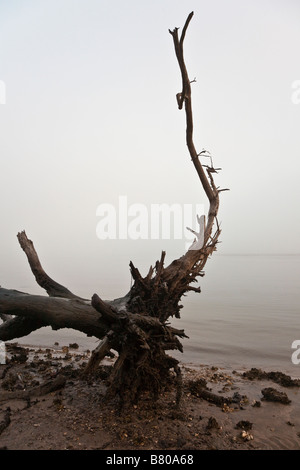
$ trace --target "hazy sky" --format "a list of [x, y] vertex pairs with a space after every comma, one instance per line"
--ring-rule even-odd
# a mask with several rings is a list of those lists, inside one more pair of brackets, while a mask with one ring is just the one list
[[129, 204], [207, 204], [185, 145], [185, 115], [177, 109], [175, 94], [180, 91], [181, 79], [168, 28], [182, 27], [190, 10], [195, 12], [185, 40], [185, 56], [190, 78], [198, 80], [192, 86], [195, 127], [194, 141], [199, 152], [204, 148], [211, 152], [215, 166], [223, 168], [216, 178], [217, 185], [231, 189], [221, 194], [220, 219], [223, 224], [219, 254], [242, 253], [300, 253], [299, 183], [300, 67], [299, 56], [300, 34], [300, 0], [184, 0], [121, 1], [101, 0], [0, 0], [0, 79], [6, 86], [5, 104], [0, 104], [1, 212], [1, 286], [16, 287], [27, 284], [32, 277], [16, 238], [17, 232], [24, 229], [34, 242], [46, 271], [58, 281], [69, 286], [90, 280], [95, 285], [114, 280], [114, 271], [128, 283], [128, 263], [132, 259], [142, 272], [159, 257], [162, 249], [166, 249], [168, 261], [184, 252], [184, 242], [176, 240], [98, 240], [96, 208], [103, 203], [113, 204], [118, 210], [119, 196], [126, 196]]

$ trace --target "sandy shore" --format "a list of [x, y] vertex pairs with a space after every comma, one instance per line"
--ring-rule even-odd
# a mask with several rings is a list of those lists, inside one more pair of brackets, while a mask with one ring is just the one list
[[[183, 365], [184, 386], [182, 399], [178, 409], [175, 403], [175, 392], [171, 389], [160, 396], [155, 404], [147, 395], [131, 409], [120, 415], [116, 410], [116, 403], [106, 403], [104, 399], [105, 381], [112, 363], [108, 361], [99, 368], [99, 373], [88, 382], [80, 378], [80, 371], [89, 358], [91, 352], [79, 352], [74, 345], [56, 346], [52, 349], [22, 348], [13, 345], [9, 347], [7, 363], [0, 366], [0, 448], [11, 450], [151, 450], [300, 450], [300, 422], [299, 383], [282, 374], [265, 373], [261, 371], [231, 370], [202, 365], [198, 367]], [[50, 384], [56, 384], [53, 391]]]

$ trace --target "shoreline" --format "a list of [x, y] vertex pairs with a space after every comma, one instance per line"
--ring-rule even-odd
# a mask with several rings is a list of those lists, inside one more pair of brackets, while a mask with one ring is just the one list
[[[80, 370], [88, 360], [90, 352], [81, 352], [75, 344], [62, 347], [58, 345], [53, 348], [25, 347], [14, 342], [9, 348], [9, 362], [0, 366], [0, 449], [16, 450], [150, 450], [300, 450], [300, 422], [299, 385], [289, 386], [274, 382], [274, 376], [263, 375], [245, 376], [245, 368], [232, 370], [216, 366], [181, 364], [184, 385], [183, 394], [179, 408], [175, 407], [175, 392], [171, 389], [162, 394], [156, 403], [147, 395], [126, 413], [118, 415], [116, 403], [104, 402], [105, 380], [113, 359], [106, 359], [98, 373], [88, 381], [79, 378]], [[289, 403], [267, 401], [261, 391], [271, 388], [289, 399]], [[64, 384], [59, 384], [58, 389], [39, 394], [44, 384], [55, 383], [62, 373], [65, 378]]]
[[[194, 368], [210, 366], [216, 366], [229, 371], [235, 369], [243, 370], [245, 371], [253, 367], [257, 368], [261, 368], [266, 371], [270, 371], [279, 370], [287, 374], [296, 379], [300, 379], [300, 365], [293, 364], [291, 360], [283, 361], [278, 361], [274, 360], [271, 362], [270, 358], [265, 358], [246, 361], [244, 356], [239, 362], [234, 358], [231, 362], [230, 357], [226, 356], [226, 360], [221, 361], [212, 359], [215, 354], [205, 353], [189, 350], [188, 345], [185, 345], [183, 354], [176, 351], [170, 351], [170, 355], [172, 355], [179, 360], [182, 365]], [[59, 335], [55, 334], [53, 337], [46, 334], [42, 336], [18, 338], [5, 342], [8, 344], [12, 344], [16, 343], [25, 348], [55, 349], [58, 345], [67, 345], [73, 342], [78, 343], [78, 351], [82, 352], [95, 350], [99, 342], [98, 338], [87, 337], [83, 334], [82, 336], [70, 333], [68, 329], [66, 334]], [[222, 357], [224, 353], [220, 352], [218, 356]]]

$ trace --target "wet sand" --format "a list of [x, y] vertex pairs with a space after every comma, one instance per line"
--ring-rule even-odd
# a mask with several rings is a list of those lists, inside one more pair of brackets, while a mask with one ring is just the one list
[[[184, 381], [182, 400], [178, 408], [175, 402], [175, 390], [171, 387], [162, 394], [154, 404], [150, 396], [144, 396], [138, 404], [120, 414], [117, 411], [117, 402], [109, 403], [104, 401], [105, 384], [113, 359], [105, 361], [96, 376], [88, 381], [81, 378], [80, 373], [90, 356], [90, 352], [79, 351], [75, 345], [57, 346], [43, 350], [33, 346], [19, 349], [10, 346], [8, 362], [0, 366], [0, 449], [14, 450], [179, 450], [300, 450], [300, 422], [299, 383], [290, 384], [288, 379], [279, 384], [277, 375], [255, 374], [249, 377], [246, 369], [226, 370], [217, 366], [195, 365], [182, 365]], [[276, 390], [275, 397], [287, 398], [286, 403], [265, 400], [264, 395], [266, 389]], [[58, 388], [47, 393], [42, 387], [57, 380]], [[60, 383], [57, 379], [63, 376], [65, 380]]]

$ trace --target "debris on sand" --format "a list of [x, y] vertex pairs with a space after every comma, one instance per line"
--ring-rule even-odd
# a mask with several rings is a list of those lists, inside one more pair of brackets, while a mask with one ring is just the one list
[[241, 438], [245, 441], [249, 441], [254, 439], [253, 435], [246, 431], [242, 431], [241, 436]]
[[[235, 372], [234, 376], [224, 369], [202, 365], [191, 368], [183, 365], [182, 398], [179, 408], [176, 402], [176, 395], [172, 387], [161, 393], [154, 402], [150, 394], [143, 395], [138, 403], [120, 413], [117, 400], [107, 400], [106, 393], [113, 359], [107, 358], [87, 381], [82, 374], [91, 353], [69, 346], [52, 348], [24, 348], [23, 354], [17, 355], [16, 345], [8, 351], [6, 363], [0, 366], [0, 449], [21, 450], [61, 450], [65, 449], [98, 450], [187, 450], [222, 450], [277, 449], [279, 441], [291, 449], [299, 449], [299, 421], [294, 411], [298, 405], [296, 400], [280, 414], [275, 412], [281, 405], [277, 403], [255, 408], [260, 403], [262, 390], [266, 400], [275, 394], [266, 391], [267, 381], [258, 384], [251, 381], [245, 382], [242, 373]], [[284, 393], [275, 395], [282, 403], [290, 402]], [[265, 433], [268, 428], [277, 429], [269, 436]], [[71, 359], [66, 359], [66, 352]], [[27, 361], [22, 360], [27, 356]]]
[[291, 403], [291, 401], [288, 397], [286, 393], [282, 392], [279, 391], [271, 387], [267, 387], [269, 388], [265, 388], [261, 391], [264, 400], [269, 401], [275, 402], [279, 402], [283, 404], [287, 404]]
[[220, 429], [220, 426], [218, 422], [215, 417], [211, 416], [208, 421], [207, 427], [206, 428], [207, 430], [216, 429]]
[[23, 347], [18, 345], [18, 343], [8, 343], [6, 346], [7, 352], [9, 352], [11, 356], [11, 362], [23, 363], [27, 361], [28, 357], [28, 353], [27, 349]]
[[240, 421], [236, 424], [236, 428], [241, 429], [248, 431], [252, 429], [253, 423], [250, 422], [246, 420], [242, 420]]
[[270, 372], [266, 372], [260, 369], [255, 368], [251, 368], [250, 370], [243, 373], [243, 377], [252, 380], [263, 380], [267, 379], [279, 384], [285, 387], [300, 387], [300, 379], [293, 379], [289, 376], [281, 372], [275, 371]]

